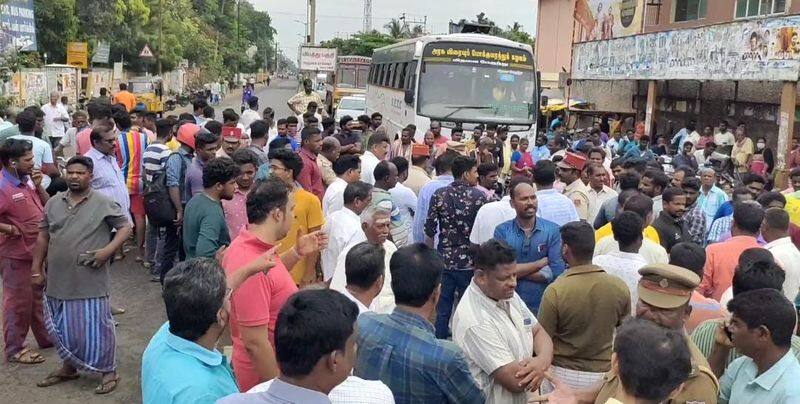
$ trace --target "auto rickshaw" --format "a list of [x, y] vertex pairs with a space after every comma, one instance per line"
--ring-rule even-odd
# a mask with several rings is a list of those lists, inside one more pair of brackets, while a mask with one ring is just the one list
[[140, 103], [146, 106], [148, 112], [152, 112], [158, 114], [162, 114], [164, 110], [164, 104], [161, 97], [162, 93], [162, 81], [160, 77], [154, 76], [149, 76], [145, 77], [137, 77], [129, 79], [128, 89], [136, 96], [138, 105]]

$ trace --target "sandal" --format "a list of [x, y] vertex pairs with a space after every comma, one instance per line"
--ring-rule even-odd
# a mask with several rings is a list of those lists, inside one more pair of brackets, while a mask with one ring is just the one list
[[77, 372], [68, 375], [60, 374], [59, 371], [55, 371], [50, 374], [43, 380], [37, 383], [37, 387], [47, 387], [51, 386], [79, 378], [79, 374]]
[[12, 363], [29, 364], [38, 364], [44, 362], [45, 358], [37, 352], [29, 348], [24, 348], [16, 354], [9, 358], [8, 357], [8, 362]]
[[115, 376], [114, 378], [103, 382], [95, 388], [94, 393], [100, 395], [109, 393], [115, 390], [117, 386], [120, 379], [119, 376]]

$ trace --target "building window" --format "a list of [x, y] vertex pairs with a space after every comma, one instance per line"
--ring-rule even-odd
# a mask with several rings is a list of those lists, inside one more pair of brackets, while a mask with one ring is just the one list
[[735, 18], [746, 18], [750, 17], [774, 14], [786, 13], [786, 0], [737, 0], [736, 5], [736, 11]]
[[707, 8], [706, 4], [706, 0], [677, 0], [675, 4], [675, 16], [674, 21], [677, 22], [688, 21], [702, 19], [706, 17], [706, 12]]

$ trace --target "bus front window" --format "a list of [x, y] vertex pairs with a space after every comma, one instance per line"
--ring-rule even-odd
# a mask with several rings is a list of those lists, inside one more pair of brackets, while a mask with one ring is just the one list
[[420, 76], [419, 93], [419, 113], [433, 119], [495, 122], [505, 124], [531, 124], [535, 118], [536, 108], [531, 108], [535, 103], [535, 79], [532, 71], [476, 65], [444, 63], [426, 63]]

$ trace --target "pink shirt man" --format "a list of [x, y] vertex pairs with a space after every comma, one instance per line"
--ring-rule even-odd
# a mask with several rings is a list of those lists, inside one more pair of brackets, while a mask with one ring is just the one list
[[[259, 273], [247, 279], [231, 294], [231, 303], [230, 322], [233, 345], [232, 363], [237, 383], [241, 391], [246, 391], [263, 381], [258, 375], [241, 338], [239, 326], [251, 327], [267, 325], [269, 342], [274, 346], [274, 331], [279, 311], [290, 296], [298, 290], [291, 276], [278, 256], [274, 256], [276, 264], [267, 274]], [[274, 246], [262, 241], [255, 235], [244, 228], [228, 248], [222, 263], [226, 275], [230, 275]]]
[[706, 248], [706, 260], [703, 277], [698, 289], [701, 294], [719, 301], [722, 295], [732, 284], [732, 279], [735, 269], [738, 264], [739, 257], [744, 250], [751, 248], [760, 247], [755, 237], [747, 236], [736, 236], [724, 242], [712, 244]]
[[242, 191], [237, 188], [231, 200], [222, 200], [222, 204], [226, 222], [231, 240], [235, 239], [241, 231], [247, 227], [248, 221], [246, 211], [246, 206], [247, 192]]
[[320, 201], [324, 198], [325, 188], [322, 179], [322, 174], [317, 162], [317, 156], [304, 147], [297, 151], [303, 162], [303, 167], [300, 174], [297, 178], [297, 182], [300, 183], [303, 189], [315, 195]]

